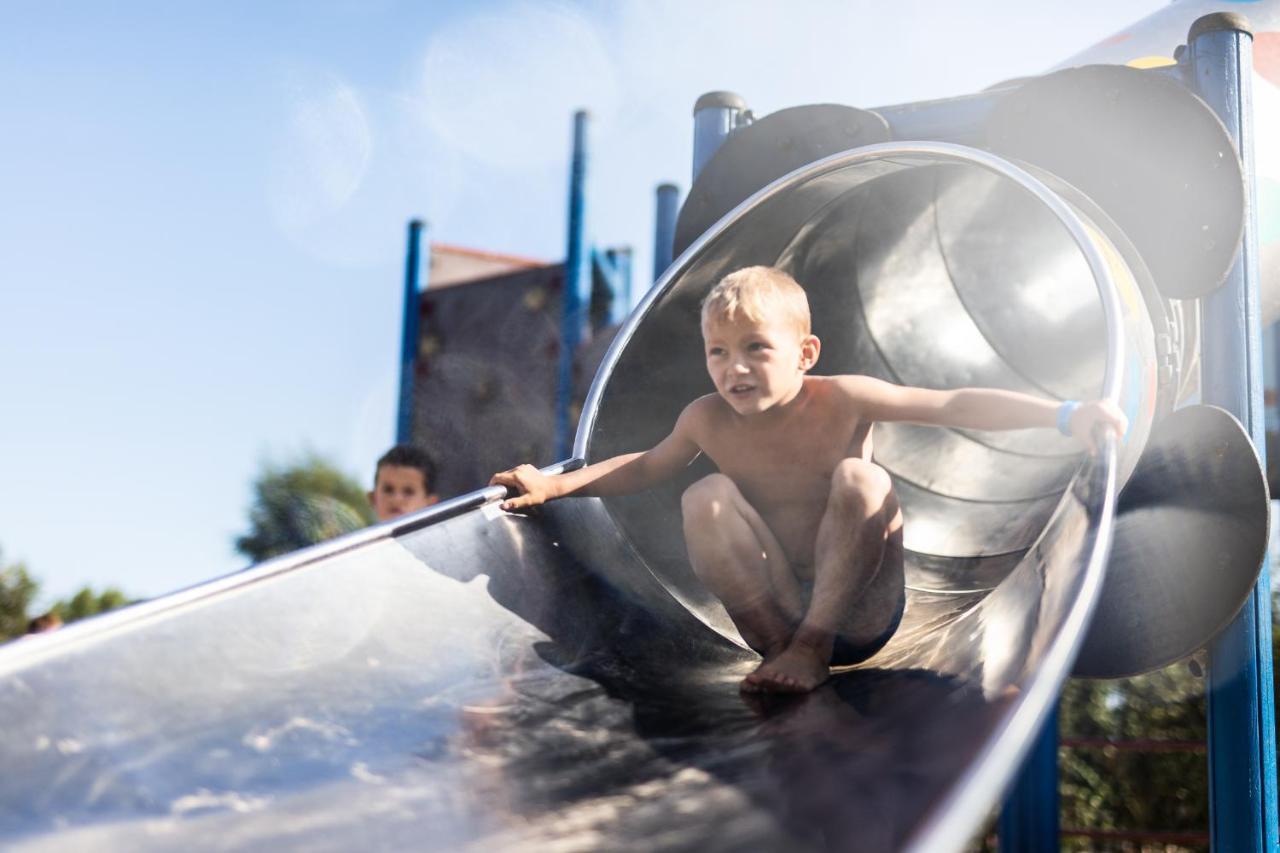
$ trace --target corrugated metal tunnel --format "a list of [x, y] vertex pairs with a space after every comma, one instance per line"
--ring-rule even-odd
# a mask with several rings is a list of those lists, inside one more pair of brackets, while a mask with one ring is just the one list
[[[1060, 221], [1024, 188], [964, 158], [899, 149], [889, 142], [877, 156], [858, 152], [785, 179], [732, 213], [708, 238], [689, 249], [628, 329], [598, 382], [594, 426], [585, 445], [591, 460], [646, 447], [662, 437], [685, 404], [713, 390], [702, 366], [698, 301], [721, 276], [744, 265], [765, 264], [785, 268], [807, 289], [823, 350], [817, 373], [862, 373], [898, 383], [937, 388], [995, 387], [1062, 399], [1091, 399], [1101, 394], [1107, 343], [1097, 287], [1082, 253]], [[892, 473], [907, 520], [908, 584], [914, 591], [989, 591], [1011, 571], [1047, 523], [1081, 461], [1079, 445], [1048, 429], [991, 433], [878, 423], [875, 436], [875, 460]], [[1122, 454], [1121, 476], [1133, 468], [1161, 404], [1151, 312], [1164, 310], [1140, 259], [1105, 217], [1075, 194], [1074, 210], [1108, 265], [1124, 306], [1125, 354], [1121, 397], [1132, 424]], [[679, 530], [678, 494], [687, 481], [707, 470], [696, 464], [686, 481], [651, 494], [606, 500], [614, 520], [671, 591], [721, 630], [732, 632], [725, 614], [693, 578], [674, 530]]]

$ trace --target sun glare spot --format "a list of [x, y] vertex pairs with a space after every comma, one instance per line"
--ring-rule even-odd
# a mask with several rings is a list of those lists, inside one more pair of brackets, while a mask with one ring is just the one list
[[608, 120], [615, 111], [619, 90], [613, 64], [596, 28], [572, 8], [556, 4], [524, 3], [505, 8], [502, 15], [480, 12], [439, 30], [433, 37], [422, 60], [421, 101], [433, 132], [460, 152], [497, 167], [522, 168], [564, 161], [570, 116], [575, 109], [586, 108], [598, 119]]
[[374, 146], [372, 133], [365, 107], [359, 94], [353, 87], [330, 73], [293, 81], [292, 105], [287, 121], [278, 138], [269, 188], [269, 205], [276, 223], [291, 239], [302, 240], [312, 227], [340, 212], [359, 191], [367, 173]]

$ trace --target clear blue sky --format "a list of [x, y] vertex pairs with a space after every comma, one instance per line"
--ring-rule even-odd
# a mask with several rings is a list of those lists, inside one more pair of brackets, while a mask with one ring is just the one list
[[800, 2], [648, 0], [581, 2], [395, 2], [391, 0], [196, 3], [0, 0], [0, 537], [4, 560], [22, 560], [43, 583], [44, 604], [87, 583], [149, 597], [244, 567], [230, 543], [244, 528], [251, 479], [263, 459], [287, 461], [306, 449], [320, 451], [362, 481], [392, 438], [405, 220], [428, 218], [433, 240], [551, 259], [562, 257], [570, 115], [580, 105], [593, 110], [589, 228], [597, 242], [636, 247], [638, 276], [649, 276], [654, 185], [671, 179], [688, 190], [692, 102], [704, 91], [725, 88], [742, 93], [758, 113], [815, 101], [873, 106], [975, 91], [999, 80], [1041, 71], [1164, 5], [1160, 0], [1079, 0], [1075, 2]]

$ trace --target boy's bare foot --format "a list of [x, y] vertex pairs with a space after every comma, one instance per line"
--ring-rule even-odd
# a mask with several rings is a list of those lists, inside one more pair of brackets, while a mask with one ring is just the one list
[[740, 689], [746, 692], [771, 692], [802, 693], [810, 691], [827, 680], [831, 674], [828, 663], [830, 651], [824, 655], [822, 651], [806, 644], [794, 642], [779, 654], [766, 658], [757, 669], [743, 680]]

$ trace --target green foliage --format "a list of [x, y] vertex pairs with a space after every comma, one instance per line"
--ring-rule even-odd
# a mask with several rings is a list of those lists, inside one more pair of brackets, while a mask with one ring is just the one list
[[[1175, 748], [1180, 744], [1204, 744], [1207, 732], [1203, 683], [1183, 662], [1143, 676], [1115, 681], [1072, 680], [1065, 687], [1060, 706], [1060, 729], [1062, 740], [1119, 741], [1119, 745], [1061, 746], [1060, 753], [1061, 822], [1063, 827], [1179, 833], [1207, 832], [1208, 825], [1207, 753], [1199, 748]], [[1063, 838], [1063, 850], [1185, 850], [1198, 848], [1071, 837]], [[1134, 749], [1123, 746], [1138, 741], [1160, 742], [1166, 749]]]
[[249, 532], [237, 538], [235, 544], [238, 551], [256, 562], [336, 537], [371, 524], [375, 519], [364, 489], [354, 480], [317, 455], [309, 453], [297, 463], [282, 467], [266, 463], [253, 485], [254, 500], [249, 513]]
[[[1113, 681], [1068, 681], [1060, 702], [1060, 733], [1062, 740], [1118, 741], [1117, 746], [1061, 746], [1060, 753], [1061, 826], [1076, 828], [1148, 831], [1170, 833], [1207, 833], [1209, 824], [1207, 751], [1187, 749], [1127, 749], [1122, 743], [1136, 741], [1203, 743], [1207, 736], [1205, 683], [1185, 661], [1140, 677]], [[1064, 836], [1062, 850], [1171, 851], [1205, 850], [1207, 845], [1127, 841]], [[1280, 661], [1280, 626], [1272, 625], [1273, 661]], [[1273, 593], [1272, 613], [1280, 616], [1280, 600]]]
[[[0, 552], [0, 642], [26, 634], [31, 620], [36, 614], [29, 612], [40, 586], [39, 582], [30, 576], [24, 564], [20, 563], [5, 565]], [[50, 610], [64, 623], [68, 623], [117, 608], [131, 603], [121, 590], [111, 587], [96, 595], [87, 585], [69, 599], [56, 602]]]
[[[1060, 701], [1059, 789], [1061, 800], [1060, 824], [1064, 828], [1130, 831], [1184, 835], [1180, 841], [1062, 836], [1059, 849], [1075, 851], [1158, 851], [1162, 853], [1208, 850], [1208, 844], [1185, 841], [1185, 835], [1208, 833], [1209, 821], [1207, 750], [1185, 747], [1204, 743], [1207, 736], [1205, 682], [1185, 661], [1137, 678], [1109, 681], [1069, 680]], [[983, 833], [966, 848], [971, 853], [996, 849], [994, 818]], [[1280, 625], [1272, 624], [1273, 661], [1280, 661]], [[1273, 594], [1272, 615], [1280, 617], [1280, 596]], [[1164, 749], [1152, 748], [1137, 741], [1158, 742]], [[1068, 746], [1071, 741], [1093, 741], [1087, 745]], [[1280, 458], [1280, 446], [1268, 458]]]
[[118, 588], [110, 587], [96, 595], [89, 586], [85, 586], [69, 599], [57, 601], [51, 609], [65, 624], [115, 609], [130, 603], [129, 599]]
[[0, 552], [0, 641], [23, 635], [26, 631], [29, 619], [28, 609], [38, 592], [39, 583], [29, 575], [23, 562], [5, 565], [2, 552]]

